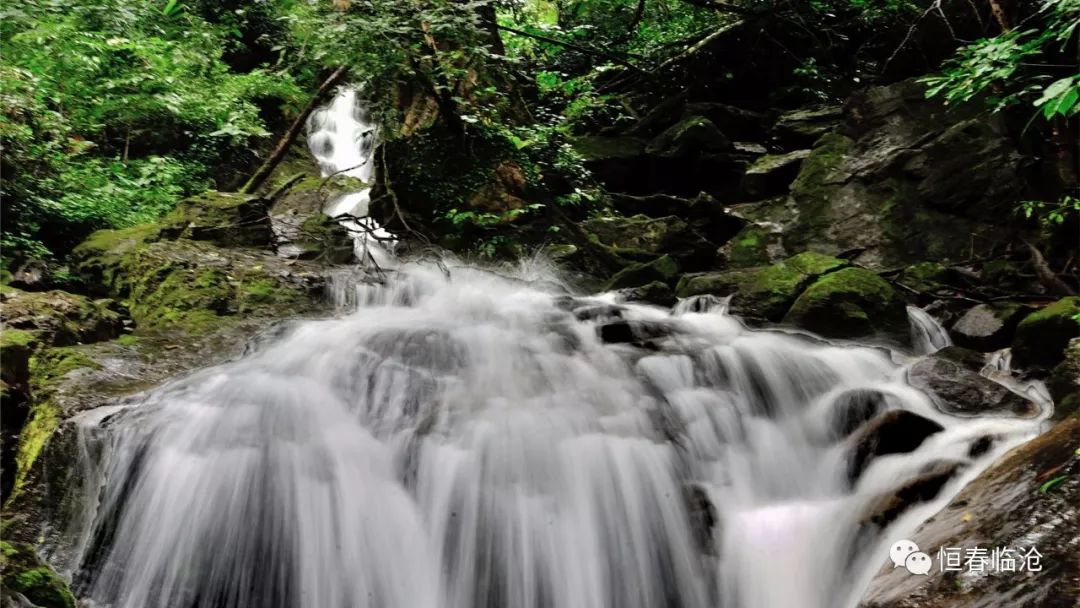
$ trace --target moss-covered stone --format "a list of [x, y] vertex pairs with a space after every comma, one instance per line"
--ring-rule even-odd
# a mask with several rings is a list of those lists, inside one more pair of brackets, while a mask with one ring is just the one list
[[611, 159], [639, 157], [644, 151], [645, 143], [639, 139], [627, 137], [585, 136], [573, 139], [572, 146], [586, 161], [598, 161]]
[[1012, 349], [1014, 363], [1020, 367], [1030, 367], [1051, 368], [1064, 359], [1065, 350], [1071, 339], [1080, 336], [1080, 297], [1071, 296], [1062, 299], [1026, 316], [1017, 327]]
[[908, 325], [905, 305], [889, 284], [872, 271], [854, 267], [845, 268], [823, 276], [816, 281], [801, 294], [784, 317], [784, 321], [828, 337], [847, 338], [876, 335], [900, 339], [908, 334]]
[[269, 200], [260, 197], [227, 192], [208, 191], [181, 201], [162, 221], [162, 234], [170, 238], [180, 237], [210, 241], [222, 246], [266, 246], [272, 242], [272, 233], [269, 215]]
[[921, 262], [904, 268], [899, 278], [900, 282], [914, 289], [924, 292], [934, 292], [945, 287], [956, 286], [959, 281], [958, 273], [937, 262]]
[[21, 594], [35, 606], [42, 608], [75, 608], [75, 600], [66, 582], [38, 557], [29, 544], [2, 542], [0, 546], [0, 555], [2, 555], [3, 587], [7, 590]]
[[650, 142], [646, 148], [646, 152], [650, 154], [674, 157], [681, 157], [696, 154], [722, 151], [730, 148], [731, 142], [716, 126], [711, 120], [702, 116], [691, 116], [681, 120], [663, 132]]
[[1064, 359], [1054, 367], [1046, 381], [1046, 385], [1055, 404], [1054, 413], [1054, 419], [1061, 419], [1080, 411], [1080, 338], [1073, 338], [1066, 347]]
[[748, 197], [755, 199], [778, 195], [787, 192], [792, 182], [799, 173], [799, 169], [804, 160], [810, 155], [811, 150], [798, 150], [784, 154], [765, 155], [758, 158], [748, 167], [742, 181], [741, 188]]
[[768, 264], [772, 261], [770, 255], [770, 245], [775, 245], [778, 240], [778, 236], [770, 232], [768, 228], [757, 224], [751, 224], [746, 226], [720, 249], [720, 255], [728, 267], [735, 268], [746, 268]]
[[57, 290], [44, 292], [26, 292], [6, 286], [0, 296], [3, 303], [5, 328], [32, 331], [41, 343], [60, 346], [111, 339], [122, 331], [122, 316], [110, 307], [114, 304], [105, 300], [96, 301], [86, 297]]
[[770, 266], [686, 275], [680, 280], [676, 288], [676, 295], [680, 297], [708, 294], [721, 296], [732, 295], [731, 308], [733, 313], [743, 316], [774, 321], [780, 320], [799, 294], [804, 289], [820, 275], [843, 268], [847, 263], [839, 259], [812, 252], [805, 252]]
[[657, 281], [670, 285], [675, 281], [679, 271], [678, 263], [670, 256], [664, 255], [650, 262], [632, 264], [615, 274], [607, 284], [605, 291], [640, 286]]

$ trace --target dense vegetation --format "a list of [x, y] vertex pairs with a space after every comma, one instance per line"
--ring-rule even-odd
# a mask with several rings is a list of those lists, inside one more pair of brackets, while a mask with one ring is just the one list
[[1075, 66], [1078, 0], [1048, 0], [959, 8], [905, 0], [818, 0], [807, 2], [683, 0], [369, 1], [210, 2], [185, 0], [81, 2], [39, 1], [6, 8], [2, 25], [4, 258], [7, 272], [29, 260], [63, 261], [70, 248], [96, 228], [128, 226], [160, 217], [182, 197], [208, 188], [235, 189], [331, 69], [342, 64], [375, 103], [388, 140], [402, 131], [411, 100], [424, 95], [435, 101], [439, 123], [452, 134], [517, 158], [531, 186], [544, 186], [542, 176], [561, 176], [550, 195], [510, 214], [465, 208], [456, 187], [432, 184], [444, 231], [470, 231], [490, 253], [492, 238], [507, 239], [500, 227], [522, 215], [542, 213], [543, 205], [594, 205], [601, 195], [567, 141], [573, 135], [632, 125], [676, 83], [689, 80], [734, 103], [761, 109], [835, 102], [868, 83], [922, 74], [929, 91], [953, 104], [981, 104], [1016, 117], [1018, 137], [1055, 143], [1034, 145], [1036, 155], [1057, 156], [1059, 187], [1043, 200], [1015, 201], [1021, 215], [1057, 224], [1077, 213], [1076, 176], [1071, 139], [1075, 139], [1080, 82]]

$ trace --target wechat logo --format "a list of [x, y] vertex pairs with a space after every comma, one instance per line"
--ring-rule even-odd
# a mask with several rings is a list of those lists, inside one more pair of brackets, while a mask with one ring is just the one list
[[917, 545], [912, 540], [901, 540], [894, 543], [890, 549], [890, 558], [895, 567], [903, 567], [907, 569], [910, 574], [921, 575], [927, 575], [932, 567], [932, 561], [929, 555], [920, 551]]

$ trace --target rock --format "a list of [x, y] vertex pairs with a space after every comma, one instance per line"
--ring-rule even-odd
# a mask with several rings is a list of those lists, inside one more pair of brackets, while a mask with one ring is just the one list
[[673, 125], [655, 138], [647, 145], [645, 150], [648, 154], [667, 157], [686, 157], [706, 153], [722, 152], [731, 148], [731, 142], [717, 127], [710, 119], [700, 116], [690, 116]]
[[703, 554], [712, 555], [716, 546], [721, 546], [716, 537], [720, 518], [717, 508], [712, 502], [706, 489], [697, 483], [691, 483], [683, 486], [685, 500], [691, 528], [700, 550]]
[[4, 319], [7, 330], [21, 330], [32, 332], [37, 342], [52, 346], [64, 346], [87, 342], [93, 342], [111, 339], [119, 335], [123, 329], [123, 316], [115, 310], [116, 304], [108, 300], [92, 300], [86, 297], [57, 290], [45, 292], [26, 292], [10, 287], [3, 287], [0, 296], [4, 310]]
[[773, 127], [772, 131], [773, 137], [787, 147], [800, 147], [812, 145], [816, 140], [826, 133], [833, 130], [841, 123], [843, 114], [842, 108], [838, 106], [823, 107], [793, 110], [780, 115]]
[[748, 168], [743, 178], [741, 187], [745, 195], [752, 199], [759, 199], [787, 193], [791, 184], [797, 176], [802, 163], [810, 154], [810, 150], [806, 149], [782, 154], [762, 156], [753, 162]]
[[594, 305], [586, 305], [572, 310], [576, 319], [580, 321], [587, 321], [606, 320], [621, 319], [623, 315], [624, 307], [615, 305], [605, 304], [598, 304]]
[[1014, 366], [1023, 367], [1035, 367], [1047, 369], [1062, 361], [1066, 347], [1072, 338], [1080, 336], [1080, 297], [1071, 296], [1062, 299], [1024, 317], [1017, 326], [1012, 349]]
[[819, 276], [846, 266], [846, 262], [832, 257], [806, 252], [771, 266], [684, 275], [676, 287], [676, 295], [681, 298], [704, 294], [722, 296], [733, 295], [731, 302], [731, 312], [740, 316], [777, 321], [782, 317], [801, 292]]
[[225, 192], [208, 191], [181, 201], [162, 221], [161, 234], [168, 238], [182, 237], [203, 241], [210, 241], [217, 245], [239, 247], [245, 246], [258, 247], [268, 246], [274, 241], [269, 215], [270, 201], [261, 197]]
[[1080, 409], [1080, 338], [1073, 338], [1066, 349], [1064, 358], [1058, 365], [1054, 367], [1046, 381], [1046, 385], [1055, 404], [1053, 418], [1059, 420], [1075, 413]]
[[898, 408], [880, 414], [862, 426], [849, 438], [848, 469], [848, 479], [854, 482], [875, 457], [892, 454], [912, 452], [917, 448], [930, 436], [944, 429], [940, 424], [914, 413]]
[[3, 590], [19, 593], [35, 606], [42, 608], [75, 608], [75, 599], [64, 580], [37, 556], [32, 546], [21, 543], [1, 542], [0, 548], [3, 558]]
[[624, 257], [646, 261], [664, 254], [669, 254], [688, 270], [710, 265], [715, 255], [716, 245], [704, 238], [683, 219], [673, 216], [656, 218], [639, 215], [629, 217], [608, 217], [587, 220], [581, 223], [582, 229], [594, 236], [602, 243], [611, 247], [616, 254]]
[[782, 235], [775, 227], [767, 224], [750, 224], [745, 227], [719, 249], [717, 256], [722, 266], [730, 268], [744, 268], [775, 263], [782, 259], [786, 256], [781, 243]]
[[49, 264], [43, 260], [37, 259], [32, 259], [21, 264], [13, 274], [9, 284], [14, 287], [22, 289], [33, 290], [39, 289], [47, 283], [47, 279], [49, 272]]
[[700, 192], [690, 200], [685, 214], [692, 226], [710, 242], [718, 244], [725, 243], [747, 225], [748, 221], [732, 213], [730, 209], [708, 193]]
[[641, 156], [645, 148], [645, 142], [640, 139], [629, 137], [589, 136], [574, 138], [572, 145], [585, 161], [603, 161], [615, 159], [628, 159]]
[[965, 283], [958, 272], [936, 262], [919, 262], [905, 268], [898, 278], [901, 283], [916, 290], [928, 293], [964, 286]]
[[884, 411], [888, 408], [888, 397], [880, 391], [871, 389], [852, 389], [842, 393], [834, 399], [830, 415], [830, 428], [834, 437], [846, 437], [858, 428]]
[[843, 128], [820, 137], [791, 187], [791, 200], [798, 213], [785, 222], [785, 247], [791, 250], [814, 250], [832, 254], [857, 250], [856, 263], [873, 268], [889, 268], [926, 260], [956, 260], [972, 258], [971, 243], [977, 243], [974, 256], [986, 255], [1011, 237], [1001, 218], [1008, 216], [1016, 200], [1024, 200], [1026, 163], [1012, 143], [975, 104], [944, 107], [940, 101], [925, 99], [924, 86], [911, 80], [865, 90], [850, 99]]
[[657, 194], [638, 196], [621, 193], [610, 193], [612, 207], [621, 214], [628, 216], [643, 215], [654, 218], [661, 218], [673, 216], [686, 217], [689, 212], [691, 202], [687, 199], [664, 194]]
[[979, 304], [970, 309], [954, 323], [950, 330], [950, 334], [954, 342], [960, 346], [985, 352], [995, 351], [1006, 347], [1011, 343], [1017, 324], [1031, 310], [1023, 304], [1009, 302], [997, 302], [988, 304]]
[[643, 302], [664, 307], [672, 307], [676, 302], [676, 297], [674, 293], [667, 283], [659, 281], [655, 281], [642, 286], [625, 289], [619, 292], [619, 297], [622, 301], [635, 302]]
[[679, 272], [679, 267], [671, 256], [665, 255], [650, 262], [633, 264], [620, 271], [613, 276], [605, 287], [605, 292], [623, 288], [636, 287], [655, 282], [659, 282], [663, 284], [669, 284], [675, 281]]
[[875, 273], [863, 268], [850, 267], [824, 275], [807, 288], [798, 298], [784, 317], [785, 322], [828, 337], [847, 338], [875, 335], [906, 341], [909, 328], [905, 304], [897, 295], [891, 286]]
[[884, 528], [893, 522], [908, 509], [917, 504], [927, 502], [934, 499], [947, 482], [953, 478], [955, 474], [963, 468], [963, 464], [955, 461], [939, 461], [930, 464], [927, 469], [890, 492], [883, 493], [869, 503], [859, 520], [861, 524], [871, 524], [879, 528]]
[[723, 133], [731, 137], [757, 141], [762, 140], [765, 134], [763, 126], [764, 118], [762, 114], [725, 104], [712, 102], [692, 102], [685, 105], [683, 115], [684, 119], [699, 116], [708, 119]]
[[649, 341], [669, 336], [674, 330], [673, 326], [669, 323], [650, 321], [629, 321], [621, 320], [597, 326], [598, 335], [603, 342], [614, 344], [633, 344], [640, 347], [649, 347]]
[[860, 608], [987, 608], [999, 606], [1037, 606], [1047, 608], [1072, 608], [1080, 594], [1080, 551], [1076, 551], [1080, 528], [1077, 506], [1080, 502], [1080, 459], [1073, 453], [1080, 442], [1080, 417], [1073, 416], [1058, 423], [1046, 433], [1009, 452], [970, 482], [939, 512], [906, 537], [935, 557], [937, 547], [954, 547], [962, 551], [978, 546], [992, 553], [996, 547], [1012, 549], [1019, 565], [1025, 562], [1023, 553], [1035, 548], [1040, 556], [1039, 569], [985, 574], [932, 570], [928, 576], [913, 576], [902, 568], [894, 568], [886, 553], [872, 556], [883, 564], [861, 599]]
[[1035, 415], [1040, 411], [1036, 404], [978, 373], [982, 358], [979, 354], [953, 345], [922, 358], [908, 369], [908, 381], [914, 387], [924, 391], [941, 411], [954, 415], [969, 416], [1001, 415], [1027, 417]]
[[353, 253], [352, 235], [337, 222], [332, 222], [323, 211], [341, 197], [361, 189], [365, 185], [359, 180], [342, 174], [330, 178], [308, 177], [298, 182], [276, 200], [269, 212], [275, 248], [279, 255], [304, 259], [323, 259], [332, 263], [343, 263], [351, 260]]

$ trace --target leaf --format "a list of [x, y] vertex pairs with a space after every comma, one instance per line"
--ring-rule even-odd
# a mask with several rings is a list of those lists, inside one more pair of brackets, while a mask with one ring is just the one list
[[1039, 492], [1043, 494], [1047, 494], [1049, 490], [1063, 482], [1067, 477], [1066, 475], [1062, 475], [1054, 478], [1046, 482], [1039, 487]]
[[165, 6], [162, 10], [162, 14], [167, 17], [171, 17], [184, 9], [183, 5], [179, 4], [179, 0], [168, 0]]

